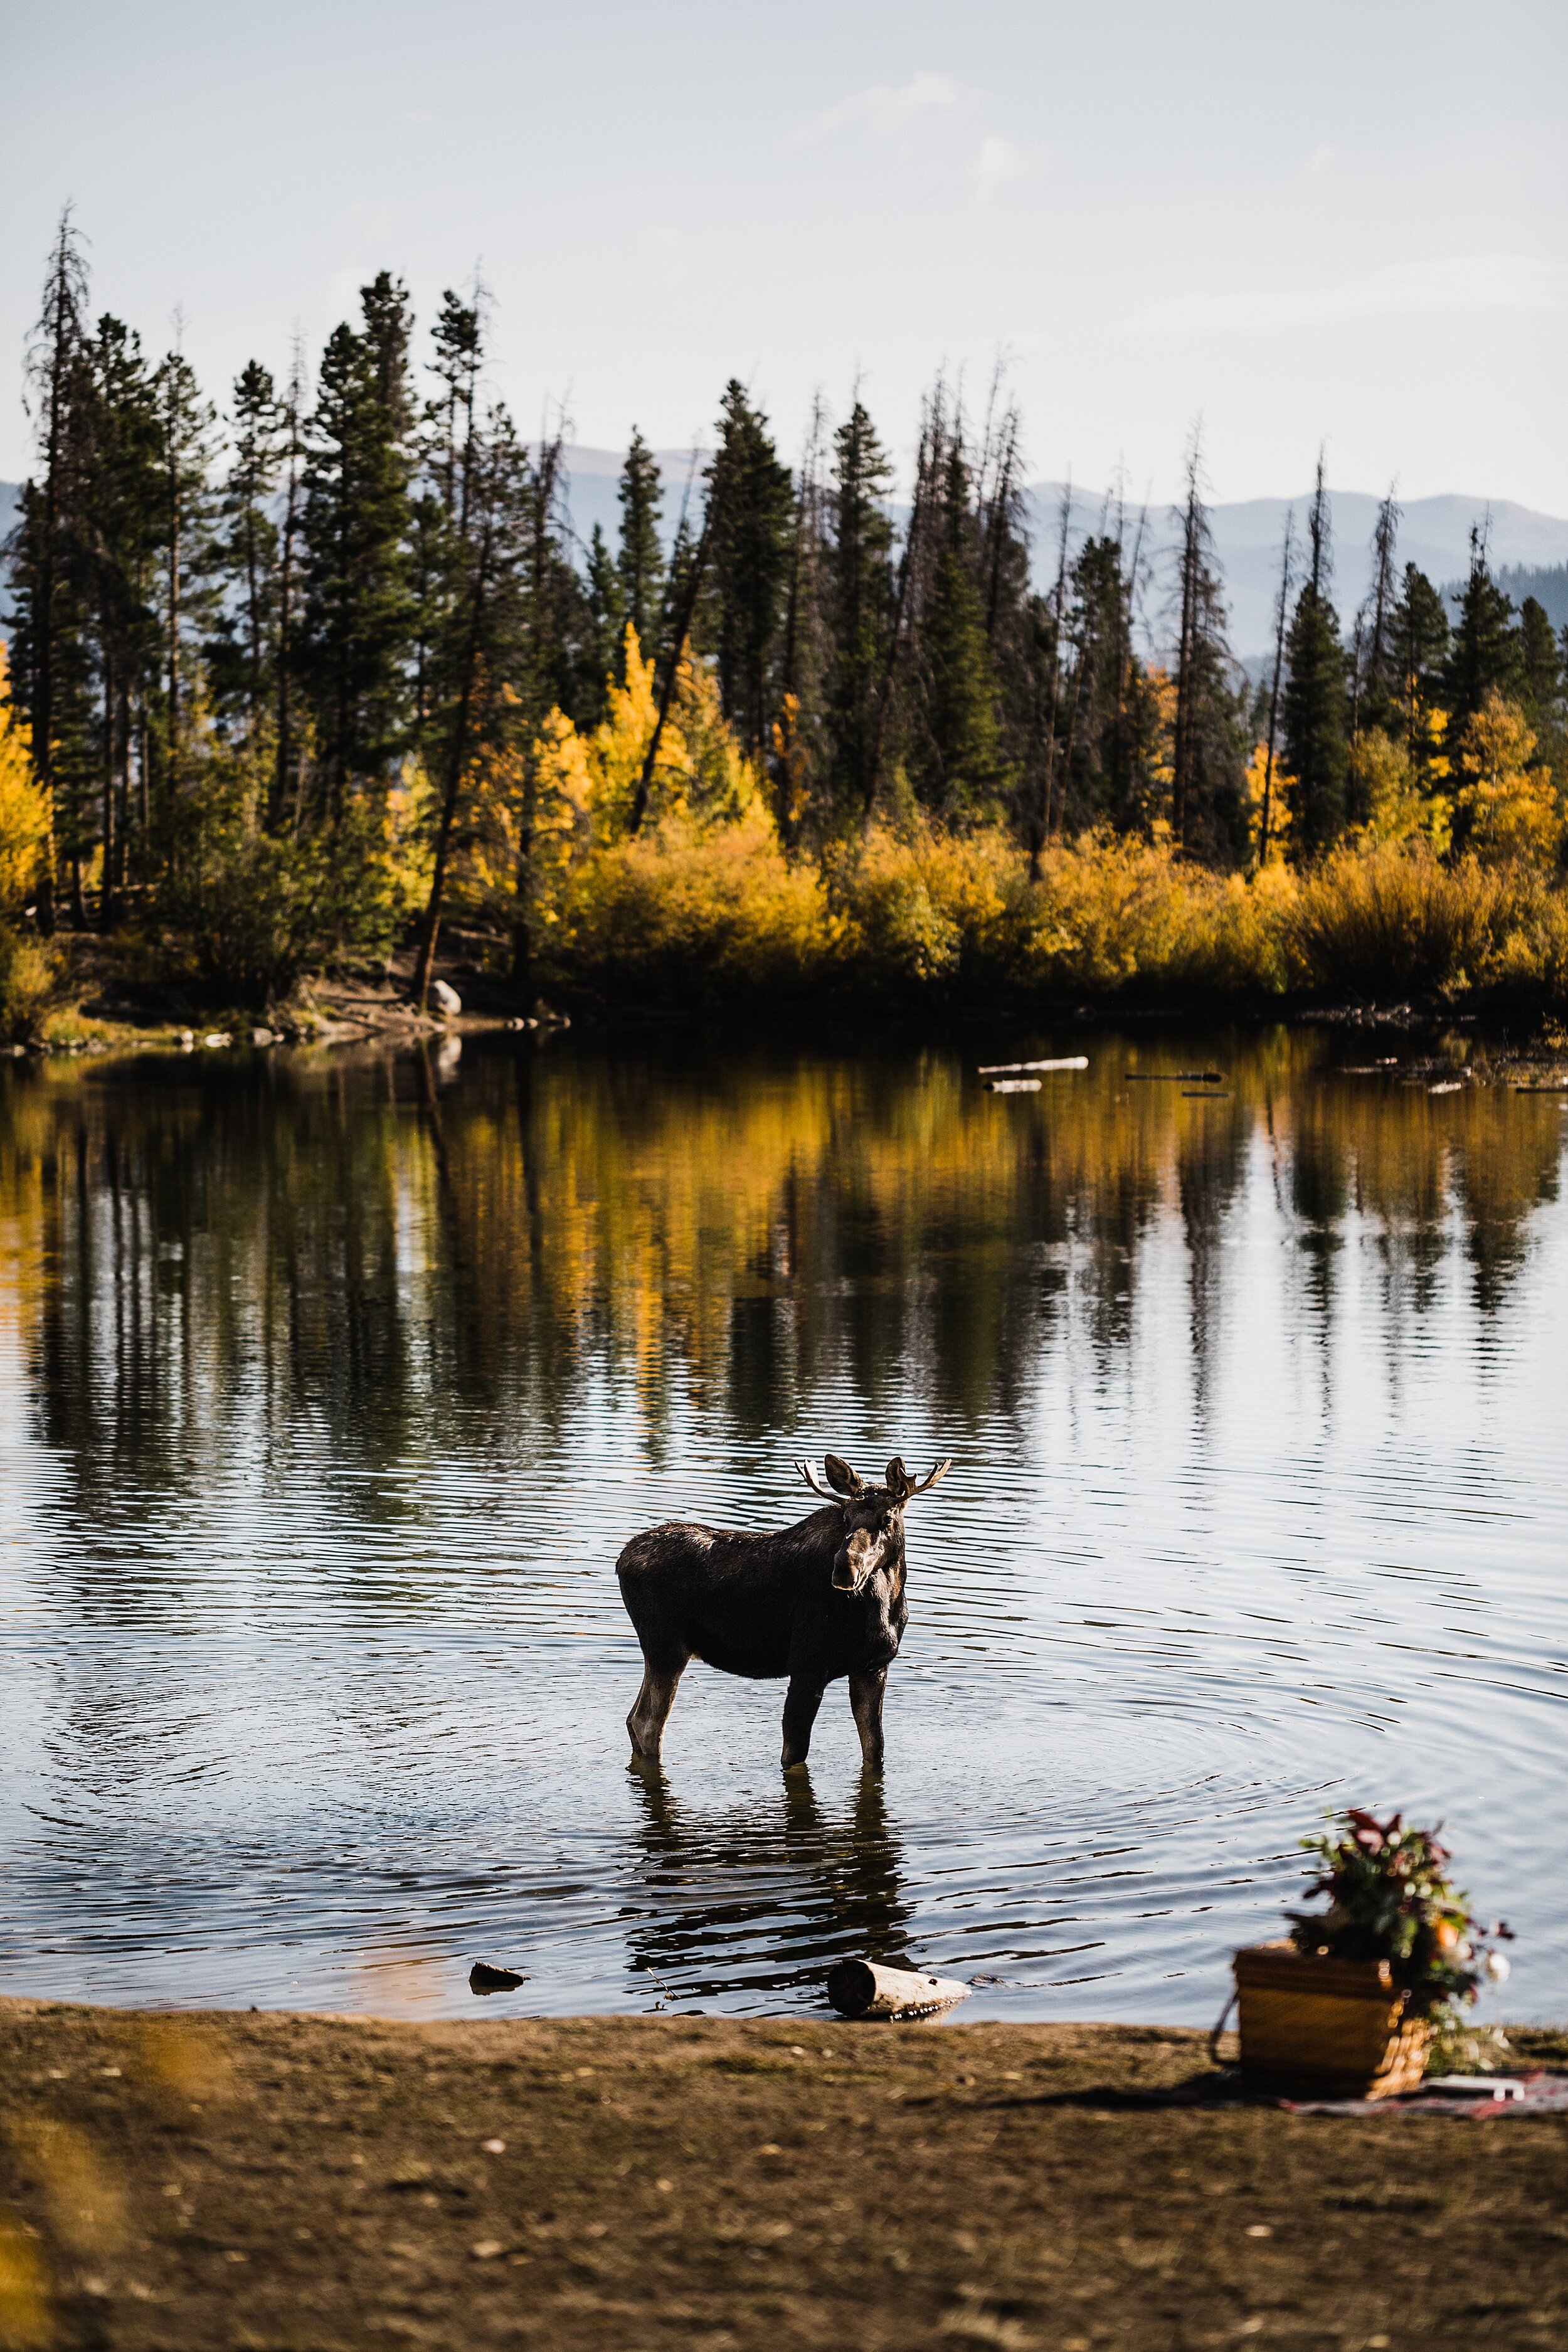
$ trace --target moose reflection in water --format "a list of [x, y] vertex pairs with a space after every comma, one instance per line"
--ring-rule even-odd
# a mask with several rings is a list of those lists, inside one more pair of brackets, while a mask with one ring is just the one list
[[675, 1793], [658, 1766], [642, 1763], [629, 1778], [637, 1822], [638, 1894], [626, 1915], [628, 1971], [666, 1990], [679, 1982], [680, 1998], [704, 2000], [736, 1986], [766, 1992], [774, 2004], [785, 1989], [820, 1986], [827, 1966], [848, 1954], [895, 1966], [917, 1965], [900, 1836], [888, 1815], [883, 1778], [862, 1769], [847, 1801], [821, 1802], [807, 1769], [783, 1777], [773, 1798], [761, 1804], [749, 1794], [712, 1809]]
[[827, 1507], [771, 1536], [737, 1533], [684, 1522], [665, 1523], [631, 1539], [616, 1560], [622, 1595], [641, 1644], [647, 1670], [627, 1723], [636, 1757], [656, 1761], [681, 1675], [693, 1657], [731, 1674], [756, 1679], [789, 1677], [783, 1718], [783, 1767], [804, 1765], [826, 1684], [846, 1675], [865, 1766], [877, 1772], [883, 1761], [882, 1712], [888, 1666], [897, 1654], [908, 1618], [903, 1513], [908, 1502], [938, 1484], [952, 1465], [946, 1458], [918, 1484], [898, 1456], [889, 1462], [882, 1485], [869, 1485], [839, 1455], [824, 1457], [830, 1493], [803, 1463], [795, 1468]]

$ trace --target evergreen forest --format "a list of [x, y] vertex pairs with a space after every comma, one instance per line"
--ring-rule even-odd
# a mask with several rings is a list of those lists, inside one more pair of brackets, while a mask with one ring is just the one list
[[284, 382], [255, 361], [216, 398], [177, 348], [157, 356], [91, 299], [81, 240], [68, 214], [50, 254], [26, 365], [37, 458], [6, 552], [14, 614], [0, 715], [0, 1013], [15, 1035], [37, 1029], [63, 948], [83, 935], [115, 942], [129, 971], [212, 1006], [279, 1007], [311, 971], [346, 963], [397, 970], [423, 1003], [440, 959], [482, 974], [518, 1004], [1012, 997], [1044, 1002], [1168, 993], [1214, 1001], [1430, 991], [1568, 994], [1568, 647], [1533, 596], [1516, 606], [1490, 569], [1481, 527], [1457, 604], [1400, 554], [1397, 501], [1383, 503], [1364, 606], [1339, 611], [1324, 479], [1280, 546], [1275, 640], [1264, 676], [1249, 682], [1232, 653], [1194, 434], [1174, 556], [1152, 558], [1142, 517], [1108, 495], [1097, 532], [1033, 551], [1026, 541], [1022, 421], [1000, 382], [978, 411], [938, 379], [918, 419], [911, 479], [896, 506], [894, 449], [858, 395], [837, 415], [820, 403], [803, 450], [784, 452], [752, 394], [731, 380], [676, 516], [650, 447], [634, 432], [619, 482], [619, 531], [575, 540], [565, 499], [565, 426], [529, 441], [489, 389], [489, 301], [476, 284], [420, 329], [403, 285], [384, 271], [310, 365], [299, 351]]

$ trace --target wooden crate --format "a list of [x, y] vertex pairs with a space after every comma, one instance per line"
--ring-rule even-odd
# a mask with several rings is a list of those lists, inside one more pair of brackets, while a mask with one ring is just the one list
[[1395, 1987], [1387, 1961], [1348, 1961], [1300, 1953], [1289, 1942], [1279, 1941], [1242, 1949], [1235, 1956], [1243, 2078], [1253, 2088], [1314, 2097], [1376, 2098], [1412, 2090], [1419, 2084], [1426, 2063], [1430, 2031], [1426, 2021], [1405, 2019], [1405, 1994]]

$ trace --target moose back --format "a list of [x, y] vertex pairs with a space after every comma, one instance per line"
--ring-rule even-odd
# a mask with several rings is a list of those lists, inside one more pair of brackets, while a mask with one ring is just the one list
[[650, 1529], [628, 1541], [616, 1564], [622, 1594], [642, 1647], [646, 1674], [627, 1722], [636, 1757], [656, 1761], [681, 1675], [692, 1658], [746, 1678], [788, 1678], [783, 1717], [783, 1766], [805, 1762], [813, 1725], [828, 1683], [846, 1676], [865, 1764], [880, 1770], [883, 1756], [882, 1709], [888, 1667], [898, 1653], [907, 1620], [904, 1511], [909, 1501], [937, 1485], [952, 1465], [945, 1458], [919, 1484], [897, 1456], [889, 1463], [883, 1483], [868, 1485], [844, 1459], [829, 1453], [824, 1463], [828, 1486], [821, 1486], [805, 1463], [795, 1466], [826, 1505], [783, 1532], [755, 1536], [675, 1521]]

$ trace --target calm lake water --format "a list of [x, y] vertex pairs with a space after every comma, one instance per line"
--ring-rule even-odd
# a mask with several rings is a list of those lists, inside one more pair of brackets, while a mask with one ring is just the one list
[[[1336, 1801], [1446, 1818], [1472, 1893], [1520, 1931], [1505, 2014], [1561, 2016], [1568, 1945], [1568, 1509], [1564, 1483], [1565, 1097], [1423, 1086], [1342, 1067], [1416, 1048], [1319, 1031], [1191, 1035], [1152, 1024], [1123, 1035], [1085, 1026], [850, 1054], [680, 1041], [470, 1039], [461, 1051], [5, 1066], [0, 1076], [0, 1988], [92, 2000], [458, 2013], [477, 1956], [528, 1972], [486, 2012], [814, 2007], [832, 1958], [864, 1950], [981, 1980], [967, 2013], [1212, 2021], [1234, 1945], [1272, 1931], [1302, 1881], [1294, 1842]], [[864, 1782], [844, 1686], [828, 1692], [806, 1776], [778, 1770], [779, 1685], [688, 1674], [656, 1780], [629, 1772], [623, 1721], [640, 1667], [612, 1569], [628, 1534], [669, 1516], [778, 1527], [812, 1507], [789, 1465], [831, 1446], [867, 1468], [952, 1454], [952, 1475], [909, 1512], [911, 1625], [889, 1681], [886, 1779]], [[1090, 1067], [1012, 1098], [984, 1092], [977, 1062], [1081, 1050]], [[1224, 1069], [1222, 1099], [1125, 1074]]]

